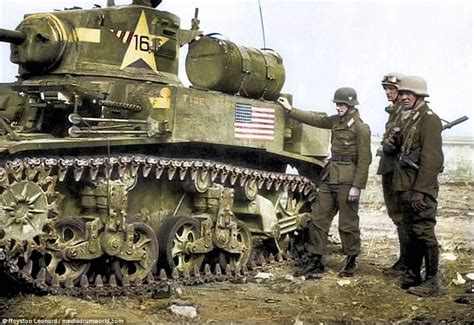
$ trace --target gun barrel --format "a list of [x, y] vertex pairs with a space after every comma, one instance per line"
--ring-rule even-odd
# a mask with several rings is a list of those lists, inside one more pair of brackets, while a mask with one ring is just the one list
[[26, 38], [26, 34], [22, 32], [13, 30], [4, 29], [0, 28], [0, 42], [5, 42], [12, 43], [18, 45], [22, 43], [23, 43]]
[[468, 118], [467, 116], [463, 116], [455, 120], [444, 125], [443, 126], [443, 130], [448, 129], [469, 119]]

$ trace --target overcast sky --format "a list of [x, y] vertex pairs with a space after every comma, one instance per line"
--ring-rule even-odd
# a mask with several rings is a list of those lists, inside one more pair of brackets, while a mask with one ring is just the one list
[[[362, 118], [369, 124], [374, 134], [381, 134], [387, 116], [382, 109], [388, 104], [379, 81], [386, 72], [397, 71], [410, 75], [419, 75], [427, 80], [431, 107], [441, 118], [452, 120], [462, 115], [469, 115], [470, 121], [445, 132], [445, 136], [474, 136], [473, 91], [473, 56], [472, 50], [474, 9], [470, 1], [421, 1], [360, 1], [270, 0], [261, 0], [266, 38], [266, 47], [276, 50], [283, 57], [287, 76], [283, 92], [294, 94], [294, 106], [304, 109], [325, 111], [330, 114], [335, 113], [334, 104], [330, 102], [337, 87], [353, 86], [358, 92]], [[264, 48], [258, 0], [164, 0], [158, 9], [169, 11], [181, 17], [181, 28], [189, 28], [195, 7], [200, 7], [199, 16], [202, 30], [206, 33], [218, 32], [237, 44], [250, 47]], [[0, 0], [0, 27], [14, 29], [26, 12], [41, 12], [75, 6], [90, 8], [95, 4], [106, 6], [106, 0], [80, 1], [62, 0]], [[13, 81], [17, 69], [9, 60], [9, 44], [0, 44], [0, 83]], [[187, 84], [184, 67], [180, 71], [181, 80]], [[116, 4], [126, 4], [132, 1], [116, 0]], [[182, 54], [188, 50], [184, 46]]]

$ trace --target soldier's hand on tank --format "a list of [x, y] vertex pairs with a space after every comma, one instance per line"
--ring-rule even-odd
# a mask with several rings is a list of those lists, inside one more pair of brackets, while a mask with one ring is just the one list
[[352, 186], [349, 191], [348, 200], [350, 202], [354, 202], [359, 200], [360, 195], [361, 191], [358, 187]]
[[396, 149], [395, 142], [392, 138], [385, 138], [383, 142], [383, 151], [387, 153], [391, 153]]
[[416, 192], [415, 190], [412, 195], [411, 201], [413, 209], [414, 209], [417, 211], [422, 211], [426, 209], [426, 204], [424, 201], [424, 194], [420, 192]]
[[284, 97], [280, 97], [277, 99], [277, 103], [278, 103], [288, 112], [290, 112], [292, 108], [292, 107], [288, 101], [288, 99]]

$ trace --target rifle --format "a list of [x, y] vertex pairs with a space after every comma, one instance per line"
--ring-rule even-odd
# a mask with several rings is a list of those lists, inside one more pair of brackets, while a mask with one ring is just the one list
[[400, 154], [398, 157], [402, 167], [406, 166], [412, 168], [416, 170], [419, 170], [419, 167], [417, 163], [419, 159], [419, 151], [414, 151], [409, 154], [410, 155]]
[[[403, 155], [403, 154], [399, 156], [399, 160], [406, 165], [416, 170], [419, 170], [418, 162], [419, 158], [419, 152], [415, 151], [414, 151], [407, 155]], [[442, 130], [443, 131], [459, 124], [468, 120], [468, 116], [463, 116], [451, 122], [441, 119], [444, 123], [447, 123], [443, 125]]]
[[445, 123], [442, 128], [443, 132], [444, 130], [452, 128], [452, 127], [464, 122], [469, 119], [468, 118], [467, 116], [463, 116], [451, 122], [449, 122], [445, 120], [441, 119], [442, 121], [446, 123], [446, 125]]

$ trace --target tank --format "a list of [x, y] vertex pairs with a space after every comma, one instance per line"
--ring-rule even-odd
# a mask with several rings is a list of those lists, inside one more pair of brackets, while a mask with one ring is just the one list
[[[106, 292], [158, 282], [172, 275], [176, 277], [228, 270], [238, 273], [245, 267], [257, 246], [262, 244], [267, 255], [285, 253], [295, 231], [308, 214], [309, 207], [316, 194], [319, 174], [328, 151], [329, 131], [306, 126], [287, 118], [282, 108], [273, 101], [279, 95], [284, 82], [283, 59], [274, 51], [246, 48], [229, 41], [203, 35], [199, 29], [197, 15], [189, 30], [180, 28], [180, 20], [176, 15], [155, 9], [156, 2], [136, 1], [130, 5], [68, 10], [26, 15], [15, 30], [0, 29], [0, 40], [11, 45], [11, 61], [19, 66], [17, 81], [0, 85], [0, 256], [2, 272], [25, 285], [55, 293], [64, 289], [89, 292], [91, 286]], [[178, 77], [179, 49], [188, 44], [187, 71], [194, 86], [186, 88]], [[297, 169], [298, 175], [285, 173], [289, 165]]]

